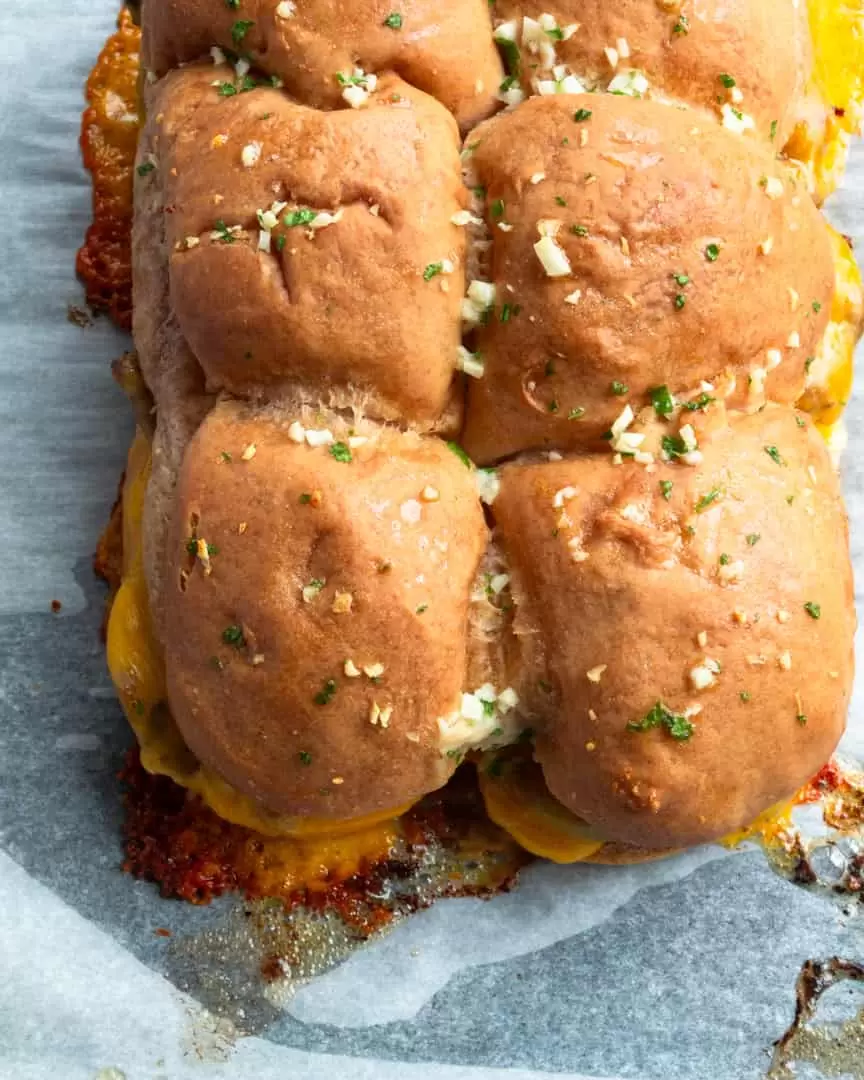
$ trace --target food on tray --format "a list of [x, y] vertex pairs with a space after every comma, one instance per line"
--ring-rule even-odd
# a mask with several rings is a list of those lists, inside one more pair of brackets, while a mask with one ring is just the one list
[[631, 862], [736, 832], [790, 797], [828, 760], [843, 730], [852, 679], [853, 600], [845, 515], [834, 465], [862, 315], [860, 279], [848, 243], [829, 227], [815, 205], [835, 183], [864, 98], [858, 27], [843, 3], [560, 2], [541, 13], [506, 1], [336, 5], [319, 0], [146, 0], [143, 9], [143, 124], [136, 163], [133, 258], [136, 365], [123, 370], [140, 418], [123, 492], [123, 572], [108, 626], [109, 665], [148, 770], [173, 777], [230, 822], [332, 853], [346, 835], [389, 837], [392, 822], [464, 767], [476, 770], [489, 816], [529, 851], [561, 861]]

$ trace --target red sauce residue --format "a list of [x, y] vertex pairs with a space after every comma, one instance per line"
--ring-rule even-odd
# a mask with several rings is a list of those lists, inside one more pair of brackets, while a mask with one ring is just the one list
[[[239, 892], [250, 900], [278, 897], [287, 908], [302, 905], [313, 910], [335, 910], [349, 926], [364, 938], [383, 928], [397, 915], [425, 906], [443, 895], [488, 896], [511, 887], [519, 869], [532, 859], [482, 814], [479, 793], [470, 768], [462, 771], [446, 788], [427, 797], [401, 819], [403, 840], [398, 849], [361, 865], [359, 871], [342, 878], [332, 874], [301, 889], [280, 893], [268, 871], [271, 843], [251, 830], [225, 821], [167, 777], [151, 775], [142, 768], [137, 749], [130, 751], [120, 777], [124, 785], [126, 858], [123, 869], [137, 877], [157, 882], [163, 895], [202, 905], [227, 892]], [[422, 858], [428, 870], [430, 852], [437, 853], [433, 887], [420, 891], [410, 885]], [[394, 904], [392, 883], [401, 881], [408, 885]]]
[[124, 8], [119, 16], [117, 32], [107, 41], [87, 82], [86, 95], [88, 106], [82, 117], [80, 143], [85, 167], [90, 171], [93, 185], [93, 219], [76, 260], [76, 269], [85, 286], [87, 301], [92, 310], [108, 313], [114, 322], [123, 329], [131, 329], [131, 240], [133, 173], [139, 126], [138, 92], [140, 29], [134, 25], [130, 11]]
[[811, 780], [797, 795], [795, 801], [799, 804], [805, 804], [819, 802], [828, 794], [835, 794], [848, 788], [848, 782], [836, 760], [832, 758]]

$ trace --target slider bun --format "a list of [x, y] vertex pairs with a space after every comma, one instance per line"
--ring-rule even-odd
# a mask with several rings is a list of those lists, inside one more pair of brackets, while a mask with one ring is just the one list
[[[634, 70], [641, 72], [650, 84], [649, 94], [706, 110], [719, 117], [722, 103], [731, 103], [754, 121], [756, 131], [768, 141], [772, 123], [777, 124], [776, 147], [781, 147], [792, 126], [795, 103], [803, 90], [812, 65], [806, 6], [785, 0], [707, 0], [696, 5], [660, 0], [550, 0], [541, 10], [552, 15], [561, 29], [577, 23], [579, 28], [565, 41], [553, 41], [556, 63], [564, 64], [590, 88], [606, 89], [612, 77]], [[517, 37], [521, 42], [521, 17], [537, 18], [540, 8], [520, 0], [494, 0], [493, 21], [520, 19]], [[531, 80], [542, 58], [523, 44], [521, 50], [523, 81], [526, 91], [531, 91]], [[619, 49], [623, 40], [630, 57], [620, 54], [613, 70], [606, 49]], [[733, 95], [720, 79], [721, 72], [732, 77], [741, 96]]]
[[[226, 73], [212, 66], [188, 68], [165, 77], [151, 93], [139, 160], [158, 163], [138, 186], [141, 213], [156, 198], [165, 209], [163, 262], [168, 261], [170, 307], [179, 330], [203, 370], [209, 389], [271, 399], [300, 383], [314, 389], [315, 397], [345, 406], [362, 397], [366, 413], [429, 428], [448, 405], [460, 332], [460, 306], [464, 290], [465, 229], [450, 222], [468, 198], [461, 183], [458, 134], [452, 118], [440, 104], [391, 75], [382, 77], [366, 108], [321, 112], [297, 104], [280, 91], [268, 88], [223, 99], [211, 83]], [[284, 224], [298, 210], [341, 214], [334, 224]], [[141, 260], [157, 240], [138, 229], [137, 254]], [[449, 271], [424, 280], [426, 267], [450, 259]], [[260, 229], [260, 212], [277, 206], [270, 231]], [[262, 231], [270, 237], [269, 251], [258, 249]], [[135, 288], [153, 288], [139, 278]]]
[[[674, 393], [698, 392], [701, 380], [715, 381], [731, 406], [760, 406], [764, 399], [793, 403], [804, 389], [806, 359], [814, 355], [829, 318], [834, 282], [830, 233], [809, 196], [767, 148], [687, 112], [656, 103], [611, 95], [561, 95], [529, 99], [517, 109], [488, 121], [468, 137], [475, 180], [486, 189], [487, 218], [494, 237], [488, 272], [496, 287], [498, 309], [476, 333], [476, 347], [485, 361], [485, 377], [471, 382], [464, 445], [474, 459], [484, 463], [526, 449], [594, 446], [621, 410], [621, 400], [611, 389], [613, 381], [627, 385], [631, 400], [644, 402], [648, 389], [665, 383]], [[560, 222], [556, 239], [572, 266], [569, 276], [549, 277], [534, 250], [540, 221]], [[504, 302], [521, 309], [504, 322], [501, 317]], [[719, 249], [714, 262], [706, 254], [713, 243]], [[591, 115], [576, 122], [577, 109]]]
[[[504, 74], [492, 39], [487, 0], [403, 0], [394, 8], [377, 0], [296, 0], [293, 14], [283, 18], [291, 9], [275, 0], [246, 0], [235, 10], [223, 0], [151, 0], [143, 5], [143, 66], [159, 75], [183, 63], [207, 57], [213, 44], [243, 55], [268, 74], [280, 77], [289, 93], [315, 108], [333, 109], [345, 106], [336, 73], [349, 74], [356, 65], [373, 72], [395, 70], [408, 82], [440, 100], [466, 129], [496, 109], [496, 92]], [[233, 29], [240, 20], [253, 22], [238, 44]], [[402, 28], [389, 27], [384, 22], [394, 9], [402, 16]]]
[[[236, 403], [223, 402], [211, 412], [185, 450], [169, 534], [164, 641], [168, 702], [186, 743], [201, 762], [272, 813], [321, 818], [350, 818], [409, 803], [446, 782], [454, 763], [441, 752], [437, 719], [457, 709], [465, 675], [468, 594], [487, 537], [470, 470], [441, 441], [359, 423], [355, 429], [369, 440], [351, 451], [351, 462], [339, 461], [328, 447], [294, 443], [284, 416], [258, 414]], [[350, 438], [344, 421], [295, 412], [318, 431], [328, 424], [337, 440]], [[209, 567], [188, 550], [193, 538], [210, 545]], [[346, 674], [348, 659], [360, 673]]]
[[[613, 465], [612, 455], [586, 455], [553, 463], [508, 465], [501, 470], [501, 491], [494, 505], [498, 539], [509, 559], [524, 668], [519, 699], [537, 715], [536, 755], [552, 795], [609, 840], [654, 850], [704, 842], [738, 829], [803, 785], [831, 755], [842, 733], [852, 679], [855, 614], [845, 511], [824, 443], [810, 421], [786, 407], [770, 406], [754, 416], [739, 414], [700, 437], [702, 464]], [[690, 738], [676, 739], [666, 725], [646, 725], [657, 703], [694, 726]], [[671, 482], [668, 502], [660, 485]]]

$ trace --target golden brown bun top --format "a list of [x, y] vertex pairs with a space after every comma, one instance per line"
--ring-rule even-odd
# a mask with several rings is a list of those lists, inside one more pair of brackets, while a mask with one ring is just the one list
[[[476, 347], [486, 363], [484, 377], [471, 383], [464, 443], [474, 459], [485, 463], [521, 450], [595, 445], [628, 401], [636, 410], [647, 402], [649, 389], [666, 384], [673, 393], [699, 394], [701, 381], [717, 382], [716, 392], [734, 406], [759, 406], [766, 399], [793, 403], [803, 390], [808, 356], [812, 357], [829, 318], [834, 275], [829, 234], [809, 196], [766, 148], [679, 108], [615, 95], [562, 95], [532, 99], [484, 124], [468, 137], [474, 177], [485, 189], [487, 219], [493, 236], [489, 270], [499, 307], [477, 333]], [[569, 263], [569, 272], [552, 277], [534, 251], [543, 231], [550, 233]]]
[[[395, 12], [389, 0], [296, 0], [294, 4], [270, 0], [246, 0], [234, 9], [223, 0], [148, 0], [143, 7], [143, 66], [159, 76], [181, 63], [206, 58], [213, 45], [247, 58], [268, 75], [282, 78], [287, 90], [301, 101], [318, 108], [339, 108], [343, 103], [339, 73], [349, 77], [356, 66], [368, 72], [395, 71], [405, 80], [442, 101], [465, 130], [495, 110], [495, 95], [504, 75], [492, 39], [487, 0], [403, 0]], [[386, 20], [394, 13], [401, 16], [401, 26], [389, 26]]]
[[[457, 709], [465, 678], [468, 595], [487, 536], [471, 473], [443, 442], [361, 424], [351, 436], [347, 425], [330, 417], [335, 443], [314, 447], [298, 442], [286, 415], [269, 419], [225, 402], [211, 412], [188, 447], [180, 475], [170, 536], [165, 654], [169, 705], [191, 750], [238, 789], [277, 812], [344, 819], [412, 801], [445, 782], [454, 764], [442, 751], [438, 719]], [[298, 410], [308, 426], [324, 419]]]
[[[803, 89], [812, 63], [806, 4], [787, 0], [702, 0], [698, 4], [657, 0], [551, 0], [540, 8], [520, 0], [495, 0], [492, 8], [495, 25], [516, 19], [523, 88], [531, 93], [533, 79], [548, 78], [549, 60], [564, 65], [590, 89], [606, 89], [611, 80], [636, 70], [646, 76], [649, 87], [644, 93], [702, 108], [722, 119], [724, 104], [752, 119], [757, 134], [781, 148], [794, 122], [795, 102]], [[566, 40], [551, 37], [538, 48], [531, 43], [543, 35], [523, 35], [522, 16], [537, 19], [540, 11], [552, 16]]]
[[786, 408], [771, 406], [753, 416], [738, 415], [703, 441], [701, 465], [613, 466], [611, 455], [589, 455], [551, 463], [505, 466], [494, 508], [498, 537], [510, 561], [522, 663], [521, 695], [538, 715], [536, 753], [553, 795], [609, 838], [651, 848], [702, 842], [740, 827], [806, 782], [830, 755], [842, 732], [853, 672], [852, 644], [855, 622], [845, 511], [824, 442], [808, 420]]
[[365, 108], [322, 112], [295, 104], [281, 91], [266, 88], [226, 98], [211, 83], [226, 71], [211, 66], [186, 68], [163, 79], [151, 94], [148, 123], [142, 139], [141, 160], [155, 164], [142, 186], [159, 189], [164, 206], [171, 303], [180, 329], [205, 372], [210, 388], [270, 397], [302, 385], [312, 400], [332, 398], [339, 406], [363, 400], [367, 411], [429, 427], [447, 405], [460, 338], [460, 304], [464, 289], [465, 229], [451, 222], [467, 200], [460, 178], [458, 133], [451, 117], [438, 103], [392, 76], [383, 77]]
[[[552, 793], [616, 841], [657, 849], [721, 834], [788, 793], [820, 765], [839, 738], [851, 674], [852, 609], [844, 518], [823, 445], [786, 405], [797, 399], [829, 318], [834, 277], [828, 235], [806, 193], [776, 160], [765, 129], [773, 104], [794, 96], [797, 40], [787, 8], [746, 13], [739, 33], [712, 21], [720, 6], [702, 3], [686, 35], [667, 42], [670, 6], [610, 5], [556, 49], [619, 32], [622, 40], [663, 94], [713, 111], [603, 94], [537, 97], [479, 126], [460, 155], [459, 130], [490, 114], [500, 74], [484, 0], [400, 5], [262, 0], [152, 0], [145, 8], [148, 119], [138, 157], [134, 246], [136, 347], [158, 409], [143, 534], [149, 597], [166, 664], [168, 707], [198, 760], [272, 813], [343, 819], [399, 806], [442, 784], [465, 750], [514, 741], [531, 726]], [[459, 414], [463, 384], [457, 364], [474, 374], [462, 442], [483, 463], [528, 450], [533, 457], [504, 467], [490, 545], [471, 466], [433, 435]], [[724, 127], [705, 88], [724, 72], [734, 77], [760, 130], [740, 137]], [[467, 284], [488, 274], [496, 302], [481, 315]], [[662, 385], [674, 417], [656, 420], [649, 391]], [[227, 62], [201, 63], [213, 43], [233, 52]], [[583, 452], [565, 461], [538, 460], [550, 449]], [[550, 249], [566, 273], [550, 277]], [[461, 317], [478, 328], [463, 339]]]

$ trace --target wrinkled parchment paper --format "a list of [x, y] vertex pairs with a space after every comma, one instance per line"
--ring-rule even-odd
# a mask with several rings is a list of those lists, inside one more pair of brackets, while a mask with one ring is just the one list
[[[487, 903], [469, 899], [446, 901], [410, 919], [292, 995], [252, 994], [246, 1009], [228, 992], [249, 948], [237, 902], [230, 899], [200, 910], [160, 899], [155, 888], [122, 875], [117, 770], [130, 737], [113, 696], [97, 634], [104, 594], [90, 571], [90, 556], [114, 495], [131, 429], [130, 411], [110, 378], [108, 362], [127, 344], [104, 320], [84, 330], [66, 321], [67, 305], [82, 301], [73, 271], [74, 253], [89, 220], [90, 190], [76, 151], [83, 83], [116, 14], [114, 0], [13, 0], [0, 7], [3, 78], [0, 83], [0, 553], [0, 1078], [90, 1080], [100, 1074], [105, 1080], [202, 1077], [309, 1080], [527, 1080], [552, 1074], [605, 1080], [737, 1080], [765, 1076], [773, 1044], [792, 1020], [795, 981], [803, 961], [838, 954], [864, 962], [864, 906], [799, 888], [773, 874], [760, 851], [701, 848], [665, 862], [632, 868], [531, 866], [516, 891]], [[864, 567], [864, 402], [856, 400], [848, 412], [851, 440], [844, 467], [857, 568]], [[858, 154], [831, 217], [864, 245], [864, 153]], [[846, 747], [864, 759], [864, 680], [859, 680]], [[832, 1000], [831, 1016], [841, 1020], [863, 1004], [852, 988]], [[864, 1076], [864, 1048], [859, 1069], [829, 1075]], [[805, 1064], [795, 1076], [823, 1076]]]

